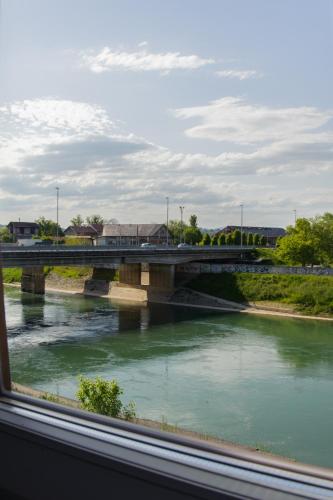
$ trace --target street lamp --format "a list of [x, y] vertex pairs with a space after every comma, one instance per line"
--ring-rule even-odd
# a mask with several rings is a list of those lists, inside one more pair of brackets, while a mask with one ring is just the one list
[[244, 208], [243, 202], [241, 205], [240, 203], [241, 213], [241, 250], [243, 247], [243, 206]]
[[181, 242], [183, 238], [184, 240], [184, 236], [183, 221], [183, 211], [185, 207], [183, 206], [179, 206], [179, 207], [181, 214]]
[[168, 229], [169, 223], [169, 198], [167, 195], [166, 200], [166, 217], [167, 233], [167, 237], [166, 241], [168, 247], [169, 244], [169, 233]]
[[59, 242], [59, 206], [59, 187], [56, 187], [56, 223], [57, 224], [56, 228], [56, 232], [57, 246]]

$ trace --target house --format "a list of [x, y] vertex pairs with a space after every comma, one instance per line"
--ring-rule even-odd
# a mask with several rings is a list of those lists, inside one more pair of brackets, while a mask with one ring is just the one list
[[171, 238], [166, 226], [163, 224], [105, 224], [103, 230], [102, 236], [98, 238], [98, 245], [127, 246], [138, 246], [146, 242], [158, 245], [166, 245], [168, 240], [171, 242]]
[[17, 239], [28, 239], [38, 235], [39, 227], [38, 223], [32, 222], [22, 222], [18, 221], [20, 222], [10, 222], [7, 226], [8, 229], [11, 235], [12, 235], [13, 241], [17, 241]]
[[260, 236], [265, 236], [267, 240], [267, 245], [275, 246], [277, 238], [282, 237], [286, 235], [285, 229], [277, 227], [267, 227], [245, 226], [242, 227], [237, 225], [229, 225], [219, 231], [219, 234], [223, 233], [227, 234], [232, 233], [236, 230], [243, 231], [243, 234], [250, 234], [248, 233], [257, 234]]
[[88, 225], [75, 226], [71, 226], [67, 227], [64, 231], [64, 235], [66, 236], [70, 236], [82, 238], [89, 238], [93, 239], [93, 240], [102, 235], [103, 229], [103, 224], [86, 224]]

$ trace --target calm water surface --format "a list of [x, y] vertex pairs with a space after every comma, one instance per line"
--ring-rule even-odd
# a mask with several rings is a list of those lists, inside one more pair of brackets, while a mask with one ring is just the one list
[[273, 452], [307, 462], [333, 467], [333, 323], [236, 314], [225, 314], [195, 309], [160, 305], [140, 306], [119, 306], [107, 300], [49, 293], [44, 297], [21, 293], [18, 289], [6, 288], [6, 308], [12, 379], [19, 383], [74, 398], [80, 374], [91, 377], [117, 378], [124, 390], [124, 401], [135, 400], [138, 416], [159, 420], [163, 419], [181, 427], [218, 436], [234, 442], [262, 447]]

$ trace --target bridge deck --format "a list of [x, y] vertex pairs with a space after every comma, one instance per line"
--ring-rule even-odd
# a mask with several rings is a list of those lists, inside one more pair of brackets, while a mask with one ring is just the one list
[[145, 248], [137, 247], [119, 247], [115, 248], [101, 247], [76, 247], [66, 248], [62, 247], [40, 248], [23, 247], [5, 248], [0, 249], [0, 264], [2, 268], [19, 267], [42, 266], [99, 266], [126, 263], [140, 263], [145, 262], [149, 263], [174, 264], [197, 261], [218, 260], [228, 260], [237, 259], [246, 254], [252, 253], [255, 247], [226, 246], [221, 247], [190, 247], [186, 248], [168, 247]]

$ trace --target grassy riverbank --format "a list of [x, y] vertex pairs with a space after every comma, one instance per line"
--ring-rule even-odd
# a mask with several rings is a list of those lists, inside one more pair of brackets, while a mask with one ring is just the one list
[[279, 275], [268, 274], [225, 273], [219, 274], [203, 274], [196, 277], [191, 282], [187, 284], [188, 288], [224, 299], [245, 304], [256, 303], [271, 305], [284, 305], [291, 308], [296, 311], [311, 315], [326, 315], [333, 316], [333, 277], [317, 276]]
[[[44, 270], [46, 277], [50, 276], [51, 274], [55, 274], [63, 278], [74, 279], [81, 279], [83, 278], [88, 279], [92, 273], [92, 267], [70, 267], [60, 266], [58, 267], [45, 267]], [[22, 268], [6, 268], [2, 270], [3, 278], [4, 283], [17, 283], [21, 281], [22, 272]]]
[[2, 269], [2, 275], [4, 284], [5, 283], [19, 283], [21, 280], [22, 273], [22, 269], [20, 268], [4, 268], [6, 269]]

